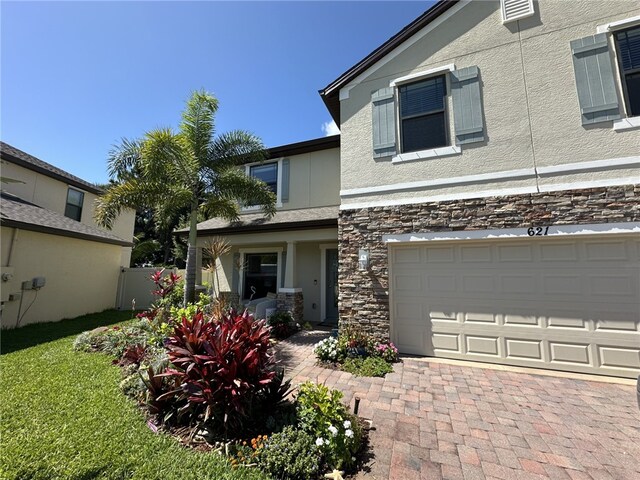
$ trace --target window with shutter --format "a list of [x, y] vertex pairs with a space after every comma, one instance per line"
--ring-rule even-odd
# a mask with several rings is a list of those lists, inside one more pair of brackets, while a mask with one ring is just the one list
[[435, 77], [405, 85], [399, 86], [400, 133], [401, 131], [402, 152], [410, 152], [441, 147], [448, 144], [445, 109], [446, 86], [445, 75]]
[[507, 23], [513, 21], [528, 17], [535, 13], [534, 9], [533, 0], [501, 0], [501, 7], [503, 23]]
[[588, 125], [613, 120], [620, 118], [618, 97], [616, 89], [616, 82], [613, 71], [608, 42], [606, 34], [602, 33], [572, 41], [571, 45], [578, 98], [582, 116], [582, 125]]
[[640, 116], [640, 26], [620, 31], [614, 33], [618, 56], [618, 65], [620, 72], [624, 95], [627, 114], [629, 116]]

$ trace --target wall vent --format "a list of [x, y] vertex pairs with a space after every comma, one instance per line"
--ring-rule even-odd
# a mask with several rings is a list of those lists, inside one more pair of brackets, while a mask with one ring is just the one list
[[525, 18], [534, 14], [534, 9], [533, 0], [501, 0], [501, 6], [503, 23], [506, 23], [520, 19]]

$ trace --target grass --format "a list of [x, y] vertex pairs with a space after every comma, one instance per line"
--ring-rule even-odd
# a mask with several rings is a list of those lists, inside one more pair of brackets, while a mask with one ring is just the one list
[[118, 367], [111, 365], [111, 359], [104, 355], [74, 352], [71, 345], [77, 333], [103, 325], [114, 324], [131, 318], [131, 312], [110, 311], [50, 324], [31, 325], [15, 330], [2, 332], [0, 408], [0, 479], [73, 479], [77, 480], [100, 479], [267, 479], [265, 475], [256, 470], [234, 470], [218, 455], [195, 452], [182, 447], [171, 437], [151, 432], [137, 406], [120, 392], [118, 385], [121, 377]]

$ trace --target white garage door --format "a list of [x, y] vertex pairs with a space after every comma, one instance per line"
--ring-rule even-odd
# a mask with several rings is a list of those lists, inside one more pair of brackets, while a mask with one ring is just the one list
[[600, 237], [574, 239], [545, 238], [538, 240], [435, 241], [389, 246], [392, 337], [404, 353], [628, 377], [636, 377], [640, 372], [640, 244], [638, 237]]

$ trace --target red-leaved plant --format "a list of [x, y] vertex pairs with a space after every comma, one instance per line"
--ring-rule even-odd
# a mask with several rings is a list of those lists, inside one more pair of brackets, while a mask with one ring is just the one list
[[227, 313], [223, 313], [216, 322], [199, 313], [190, 318], [183, 317], [182, 322], [175, 327], [174, 333], [165, 344], [171, 365], [162, 375], [174, 378], [180, 387], [164, 395], [173, 395], [177, 403], [187, 402], [180, 411], [188, 411], [197, 418], [204, 413], [204, 420], [214, 419], [218, 425], [222, 425], [225, 431], [241, 426], [243, 418], [250, 414], [252, 405], [269, 385], [276, 374], [273, 369], [274, 359], [270, 351], [270, 332], [264, 320], [256, 321], [245, 311], [242, 315], [232, 310]]

